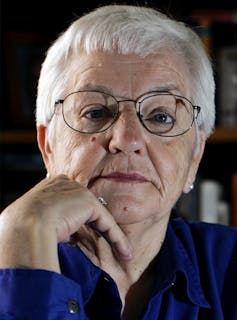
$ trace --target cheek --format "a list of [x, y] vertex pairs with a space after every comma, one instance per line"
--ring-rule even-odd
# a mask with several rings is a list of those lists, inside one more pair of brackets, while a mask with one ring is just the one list
[[87, 147], [83, 145], [78, 147], [73, 150], [70, 163], [70, 167], [69, 169], [71, 178], [77, 181], [81, 184], [86, 187], [88, 185], [88, 181], [92, 174], [97, 164], [96, 157], [97, 159], [95, 149]]
[[59, 139], [59, 135], [56, 135], [57, 139], [56, 137], [54, 144], [53, 142], [52, 154], [53, 152], [53, 162], [54, 174], [67, 174], [68, 176], [68, 170], [70, 166], [71, 158], [72, 152], [73, 154], [74, 145], [72, 139], [71, 140], [69, 136], [67, 136], [64, 130], [61, 130], [61, 134]]
[[182, 192], [190, 166], [191, 162], [192, 154], [191, 149], [189, 144], [187, 140], [178, 138], [180, 139], [174, 139], [169, 141], [165, 141], [159, 144], [155, 151], [151, 152], [154, 165], [161, 181], [161, 187], [163, 195], [167, 194], [176, 197]]
[[60, 153], [60, 157], [57, 164], [59, 172], [56, 173], [63, 173], [67, 175], [72, 179], [77, 181], [81, 184], [86, 187], [88, 186], [88, 182], [91, 177], [101, 161], [104, 157], [105, 151], [95, 136], [87, 136], [76, 133], [75, 136], [71, 134], [66, 141], [65, 146], [63, 153]]

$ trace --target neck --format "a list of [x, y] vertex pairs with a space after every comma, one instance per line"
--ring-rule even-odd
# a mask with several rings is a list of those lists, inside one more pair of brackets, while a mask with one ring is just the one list
[[[134, 284], [139, 283], [139, 279], [141, 279], [147, 269], [158, 253], [165, 237], [169, 217], [168, 216], [155, 222], [140, 223], [120, 226], [128, 237], [133, 248], [133, 257], [131, 260], [125, 261], [118, 260], [111, 249], [111, 247], [104, 238], [89, 231], [90, 235], [86, 237], [86, 241], [79, 245], [85, 253], [91, 260], [95, 264], [109, 274], [115, 281], [118, 287], [122, 300], [124, 300], [129, 290]], [[81, 236], [85, 239], [85, 235]]]

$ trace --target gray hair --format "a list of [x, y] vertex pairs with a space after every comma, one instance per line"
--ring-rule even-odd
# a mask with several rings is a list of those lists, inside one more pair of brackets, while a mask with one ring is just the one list
[[64, 96], [70, 79], [70, 64], [71, 58], [83, 52], [89, 53], [97, 51], [116, 52], [123, 54], [136, 54], [142, 57], [157, 53], [158, 50], [162, 48], [175, 50], [176, 53], [182, 56], [189, 70], [190, 77], [191, 99], [193, 104], [201, 106], [201, 111], [198, 118], [198, 127], [203, 129], [208, 137], [213, 130], [215, 119], [215, 104], [214, 100], [215, 88], [212, 66], [208, 56], [199, 37], [192, 29], [181, 22], [175, 20], [160, 12], [150, 8], [134, 6], [120, 5], [109, 5], [97, 9], [73, 22], [69, 27], [53, 44], [49, 49], [45, 60], [42, 66], [38, 87], [36, 115], [37, 125], [43, 125], [47, 126], [51, 121], [54, 111], [54, 105], [56, 100]]

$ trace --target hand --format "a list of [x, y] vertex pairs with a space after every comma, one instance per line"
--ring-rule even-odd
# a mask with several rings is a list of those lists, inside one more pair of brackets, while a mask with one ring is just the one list
[[55, 177], [49, 178], [43, 180], [28, 192], [14, 202], [3, 211], [0, 217], [0, 268], [15, 267], [40, 268], [60, 272], [59, 263], [57, 253], [57, 243], [69, 238], [83, 226], [91, 226], [105, 238], [111, 246], [113, 251], [119, 259], [130, 259], [131, 255], [131, 249], [127, 238], [108, 211], [89, 190], [64, 175], [60, 175]]

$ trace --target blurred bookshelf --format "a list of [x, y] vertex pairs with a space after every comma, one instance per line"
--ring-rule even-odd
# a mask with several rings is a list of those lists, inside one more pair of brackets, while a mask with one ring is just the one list
[[37, 145], [36, 131], [32, 129], [32, 130], [13, 130], [0, 131], [0, 208], [1, 210], [31, 188], [44, 177], [46, 173], [41, 155]]
[[[31, 129], [33, 130], [10, 130], [0, 131], [0, 143], [3, 144], [30, 144], [37, 143], [37, 135], [36, 130]], [[237, 144], [237, 127], [235, 128], [225, 128], [217, 127], [209, 138], [208, 137], [207, 143], [221, 143], [236, 142]]]
[[[218, 8], [213, 5], [214, 8], [202, 6], [192, 10], [190, 14], [190, 21], [194, 28], [201, 38], [213, 62], [216, 85], [216, 128], [212, 135], [208, 139], [196, 183], [196, 190], [187, 197], [186, 202], [190, 204], [185, 211], [194, 210], [194, 218], [202, 220], [205, 219], [203, 210], [211, 211], [213, 207], [219, 208], [220, 213], [220, 217], [206, 217], [210, 223], [214, 221], [227, 224], [237, 227], [237, 212], [236, 206], [237, 192], [236, 185], [237, 163], [237, 57], [237, 3], [234, 7], [228, 8], [228, 2], [224, 8]], [[211, 199], [216, 202], [213, 206]]]
[[6, 130], [0, 132], [0, 143], [3, 144], [25, 144], [29, 143], [30, 144], [35, 143], [35, 145], [37, 141], [37, 137], [36, 130]]
[[237, 227], [237, 171], [235, 172], [234, 172], [232, 176], [231, 187], [231, 195], [232, 211], [231, 216], [232, 214], [232, 225], [236, 227]]
[[236, 142], [237, 144], [237, 127], [235, 128], [225, 128], [217, 127], [212, 135], [209, 137], [208, 142], [209, 143], [227, 143]]
[[[34, 103], [31, 97], [35, 98], [36, 80], [39, 71], [38, 67], [42, 60], [45, 49], [74, 18], [100, 5], [111, 4], [110, 0], [95, 1], [89, 0], [73, 1], [66, 3], [53, 0], [49, 3], [45, 1], [47, 10], [45, 10], [44, 0], [31, 3], [25, 0], [18, 2], [11, 0], [2, 0], [2, 56], [2, 107], [0, 113], [1, 128], [0, 133], [0, 159], [1, 163], [0, 172], [0, 207], [2, 208], [30, 188], [46, 175], [45, 168], [37, 144], [37, 137], [34, 120]], [[209, 180], [214, 181], [221, 185], [223, 189], [222, 200], [228, 203], [230, 208], [229, 218], [230, 224], [237, 226], [237, 220], [236, 201], [237, 197], [236, 184], [237, 160], [237, 106], [235, 102], [237, 91], [236, 49], [237, 45], [237, 5], [236, 0], [229, 0], [222, 3], [211, 4], [203, 0], [184, 1], [174, 0], [168, 4], [166, 0], [155, 1], [130, 0], [126, 4], [150, 5], [183, 20], [192, 26], [200, 35], [213, 61], [217, 90], [216, 102], [217, 106], [217, 116], [216, 129], [208, 139], [203, 158], [200, 165], [200, 171], [195, 184], [195, 188], [188, 196], [185, 211], [188, 207], [188, 219], [198, 219], [199, 215], [191, 210], [198, 210], [199, 187], [202, 181]], [[16, 59], [15, 52], [17, 48], [26, 54], [20, 61]], [[228, 109], [224, 101], [231, 105]], [[55, 6], [58, 10], [55, 16]], [[42, 15], [45, 19], [42, 24]], [[33, 12], [38, 12], [37, 16]]]

